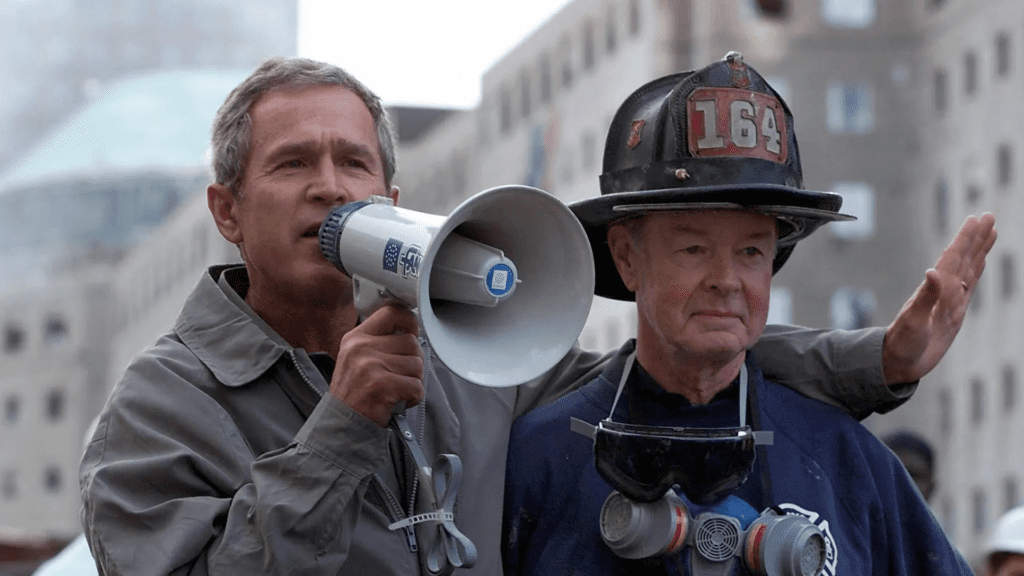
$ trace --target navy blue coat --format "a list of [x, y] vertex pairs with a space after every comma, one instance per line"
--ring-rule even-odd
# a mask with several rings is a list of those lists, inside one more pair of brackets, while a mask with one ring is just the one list
[[[805, 515], [824, 532], [828, 546], [825, 575], [875, 576], [973, 573], [946, 536], [897, 457], [856, 420], [837, 409], [765, 380], [748, 352], [750, 423], [757, 430], [774, 431], [774, 445], [758, 447], [754, 472], [735, 494], [760, 511], [772, 505]], [[595, 471], [591, 439], [570, 431], [570, 416], [594, 424], [608, 417], [625, 361], [636, 342], [628, 342], [597, 379], [554, 403], [520, 417], [512, 428], [506, 480], [503, 556], [506, 575], [601, 575], [649, 573], [684, 574], [682, 555], [642, 560], [624, 560], [614, 555], [601, 539], [598, 522], [601, 506], [612, 489]], [[616, 408], [615, 421], [674, 426], [732, 427], [738, 425], [738, 387], [735, 382], [705, 406], [691, 406], [683, 396], [665, 392], [636, 367]]]

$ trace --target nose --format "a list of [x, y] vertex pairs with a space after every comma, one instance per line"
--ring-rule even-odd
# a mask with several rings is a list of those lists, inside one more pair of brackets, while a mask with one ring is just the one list
[[312, 170], [312, 179], [308, 187], [308, 195], [310, 200], [317, 203], [325, 203], [331, 205], [337, 205], [344, 204], [350, 201], [348, 192], [337, 172], [333, 160], [329, 155], [319, 159]]
[[740, 277], [736, 268], [736, 264], [730, 254], [719, 253], [709, 260], [704, 282], [705, 288], [710, 290], [727, 294], [739, 290], [741, 287]]

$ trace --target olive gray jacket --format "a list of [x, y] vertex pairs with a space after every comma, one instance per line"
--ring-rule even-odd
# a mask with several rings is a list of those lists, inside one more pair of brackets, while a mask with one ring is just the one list
[[[237, 291], [248, 285], [244, 268], [215, 267], [202, 276], [171, 331], [134, 359], [113, 391], [85, 453], [80, 471], [85, 533], [101, 574], [149, 575], [180, 574], [424, 574], [435, 523], [418, 523], [415, 538], [407, 529], [388, 530], [388, 525], [410, 514], [410, 494], [415, 501], [413, 515], [428, 511], [408, 454], [389, 429], [379, 427], [327, 394], [331, 359], [291, 347], [246, 305]], [[438, 362], [430, 361], [431, 351], [426, 343], [425, 401], [406, 412], [429, 464], [440, 454], [458, 454], [464, 467], [455, 508], [455, 525], [475, 543], [479, 557], [470, 574], [501, 574], [500, 541], [505, 463], [510, 426], [516, 417], [594, 378], [607, 358], [575, 348], [544, 377], [515, 388], [487, 388], [461, 381]], [[881, 384], [881, 329], [841, 334], [773, 327], [755, 350], [766, 372], [810, 396], [825, 399], [857, 415], [893, 408], [913, 392], [913, 384], [894, 391]]]

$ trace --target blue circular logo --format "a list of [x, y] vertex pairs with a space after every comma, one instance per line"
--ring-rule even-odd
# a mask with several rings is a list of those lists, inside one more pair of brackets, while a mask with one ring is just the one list
[[491, 267], [486, 276], [485, 282], [487, 291], [492, 295], [496, 297], [501, 297], [506, 295], [513, 289], [515, 282], [515, 275], [511, 268], [505, 264], [500, 263]]

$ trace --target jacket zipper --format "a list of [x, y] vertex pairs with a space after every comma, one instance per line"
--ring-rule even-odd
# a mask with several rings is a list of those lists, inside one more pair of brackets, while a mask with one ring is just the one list
[[[384, 497], [383, 499], [389, 507], [393, 522], [405, 519], [406, 515], [402, 509], [396, 497], [385, 484], [378, 474], [374, 473], [371, 482]], [[294, 349], [290, 349], [289, 354], [302, 380], [320, 399], [324, 393], [315, 386], [303, 370], [295, 354]], [[409, 550], [414, 553], [418, 551], [414, 526], [407, 526], [402, 529], [405, 533]], [[414, 484], [410, 502], [414, 505], [418, 478], [414, 478]], [[425, 433], [425, 419], [421, 419], [420, 441]]]

